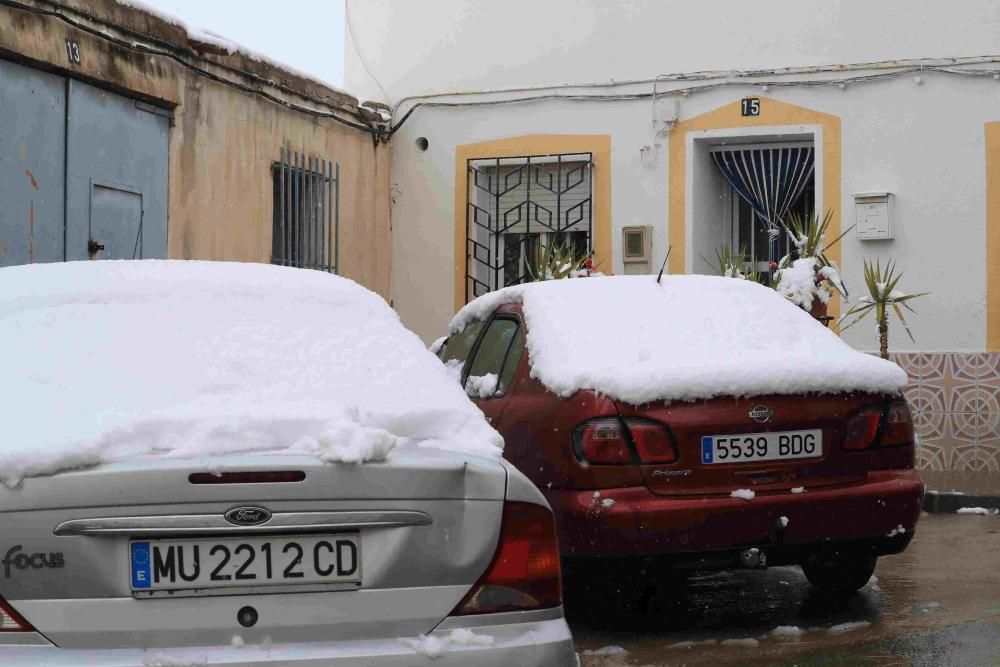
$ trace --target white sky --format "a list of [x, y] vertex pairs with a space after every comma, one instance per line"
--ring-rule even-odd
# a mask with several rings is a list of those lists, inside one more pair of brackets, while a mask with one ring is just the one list
[[143, 0], [146, 4], [178, 17], [192, 28], [204, 28], [240, 44], [336, 86], [342, 86], [344, 75], [344, 9], [342, 0]]

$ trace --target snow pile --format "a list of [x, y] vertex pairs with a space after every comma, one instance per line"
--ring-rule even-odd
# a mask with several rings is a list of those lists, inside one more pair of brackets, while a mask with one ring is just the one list
[[749, 489], [738, 489], [730, 492], [730, 497], [735, 498], [742, 499], [748, 501], [753, 500], [756, 494], [753, 490]]
[[239, 451], [312, 453], [325, 461], [361, 462], [385, 459], [394, 447], [409, 444], [433, 446], [476, 455], [500, 456], [502, 440], [447, 372], [382, 299], [352, 281], [320, 272], [265, 265], [145, 260], [140, 262], [85, 262], [0, 268], [0, 347], [19, 352], [8, 359], [4, 380], [6, 401], [5, 436], [0, 445], [0, 480], [11, 487], [24, 477], [150, 455], [200, 459]]
[[480, 297], [463, 308], [452, 321], [450, 331], [455, 334], [504, 303], [522, 303], [528, 330], [527, 343], [533, 374], [552, 392], [565, 397], [581, 389], [591, 389], [634, 405], [660, 400], [698, 400], [724, 395], [746, 396], [811, 392], [837, 393], [850, 391], [897, 392], [908, 382], [905, 372], [893, 363], [855, 351], [829, 330], [773, 290], [753, 282], [716, 277], [692, 276], [664, 276], [661, 285], [651, 276], [625, 276], [550, 281], [513, 286]]
[[471, 395], [483, 399], [491, 397], [495, 394], [497, 390], [498, 376], [492, 372], [481, 376], [469, 376], [466, 381], [466, 391]]
[[444, 637], [429, 635], [422, 635], [416, 638], [401, 638], [400, 641], [418, 654], [431, 659], [439, 658], [452, 647], [479, 647], [492, 646], [496, 640], [493, 636], [477, 634], [468, 629], [456, 629]]

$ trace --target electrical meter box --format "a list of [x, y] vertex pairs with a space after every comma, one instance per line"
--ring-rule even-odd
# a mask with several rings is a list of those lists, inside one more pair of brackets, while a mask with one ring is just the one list
[[858, 240], [883, 240], [892, 239], [893, 194], [886, 192], [869, 192], [854, 194], [855, 206], [856, 230]]
[[651, 273], [652, 226], [629, 226], [622, 229], [624, 274], [629, 275], [639, 275]]

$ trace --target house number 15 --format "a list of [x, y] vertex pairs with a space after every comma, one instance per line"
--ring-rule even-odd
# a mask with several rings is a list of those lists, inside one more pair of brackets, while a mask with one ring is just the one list
[[68, 59], [70, 63], [79, 65], [81, 62], [81, 57], [79, 44], [75, 40], [67, 39], [66, 42], [66, 50]]
[[753, 97], [751, 98], [745, 98], [741, 100], [741, 115], [745, 117], [752, 116], [760, 116], [760, 102], [759, 98]]

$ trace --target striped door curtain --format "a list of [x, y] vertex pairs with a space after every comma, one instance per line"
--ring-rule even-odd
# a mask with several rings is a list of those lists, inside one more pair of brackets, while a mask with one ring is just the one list
[[[717, 148], [712, 150], [712, 157], [725, 178], [740, 198], [744, 199], [767, 227], [773, 246], [780, 235], [780, 222], [799, 198], [813, 177], [814, 169], [814, 150], [813, 146], [759, 147]], [[772, 247], [772, 257], [778, 248]]]

